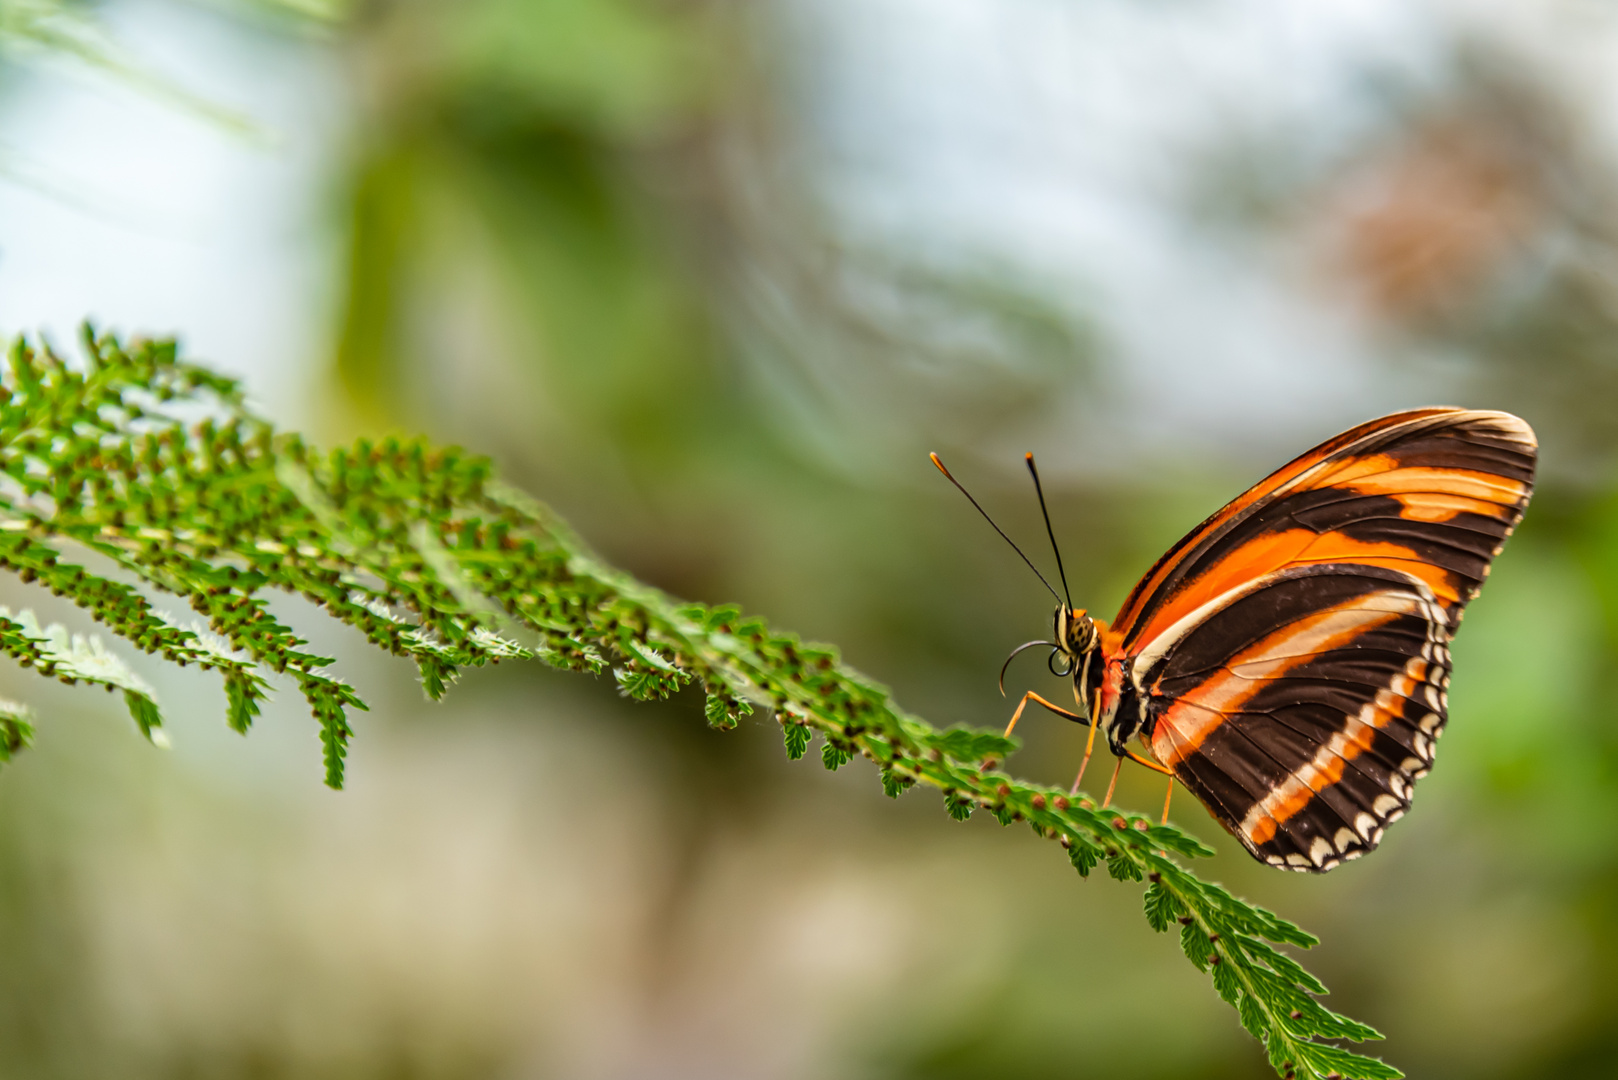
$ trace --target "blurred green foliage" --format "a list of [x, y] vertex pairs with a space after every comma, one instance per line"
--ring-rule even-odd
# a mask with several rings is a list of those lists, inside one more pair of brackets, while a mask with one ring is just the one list
[[[1210, 856], [1214, 851], [1170, 825], [990, 770], [1019, 744], [987, 730], [937, 729], [896, 709], [884, 689], [838, 661], [836, 650], [779, 633], [734, 606], [683, 605], [599, 563], [554, 514], [494, 480], [486, 460], [394, 439], [322, 455], [245, 410], [239, 386], [178, 360], [173, 342], [122, 343], [86, 328], [84, 369], [18, 339], [0, 387], [0, 464], [18, 495], [0, 500], [7, 517], [0, 565], [83, 608], [126, 642], [182, 666], [193, 662], [224, 677], [230, 726], [244, 736], [266, 697], [271, 671], [295, 681], [321, 728], [328, 786], [341, 787], [351, 731], [347, 710], [367, 707], [292, 630], [269, 613], [261, 594], [276, 589], [298, 594], [362, 633], [372, 645], [415, 662], [428, 697], [437, 700], [464, 667], [537, 656], [556, 667], [599, 674], [608, 666], [626, 697], [651, 702], [700, 684], [709, 726], [729, 731], [762, 704], [783, 724], [788, 758], [803, 758], [814, 735], [823, 736], [822, 763], [833, 772], [858, 755], [875, 762], [891, 799], [920, 783], [941, 790], [950, 816], [963, 822], [982, 807], [1005, 826], [1024, 821], [1042, 838], [1059, 840], [1082, 877], [1102, 864], [1116, 881], [1145, 881], [1146, 920], [1159, 934], [1178, 926], [1182, 949], [1265, 1048], [1277, 1075], [1396, 1080], [1401, 1072], [1335, 1044], [1381, 1038], [1376, 1031], [1319, 1005], [1326, 988], [1275, 945], [1312, 947], [1314, 937], [1189, 872], [1172, 856]], [[162, 720], [150, 689], [105, 648], [0, 609], [0, 648], [46, 677], [122, 690], [140, 730], [156, 741]], [[191, 630], [178, 625], [136, 590], [65, 559], [68, 543], [98, 556], [157, 591], [181, 597], [206, 620]], [[7, 760], [33, 733], [12, 706], [0, 714], [0, 749]], [[181, 417], [200, 410], [206, 418], [189, 426]]]
[[693, 282], [684, 278], [659, 214], [656, 152], [702, 121], [715, 59], [694, 26], [695, 13], [630, 2], [480, 0], [376, 7], [358, 39], [368, 108], [350, 171], [348, 281], [336, 369], [351, 398], [386, 423], [425, 405], [422, 383], [398, 377], [432, 360], [448, 340], [434, 296], [459, 287], [451, 276], [482, 270], [516, 287], [515, 318], [496, 325], [519, 338], [563, 406], [554, 411], [558, 443], [627, 445], [652, 458], [678, 453], [702, 427], [723, 423], [721, 402], [702, 415], [663, 407], [671, 394], [701, 400], [681, 385], [701, 380], [711, 348], [710, 325]]

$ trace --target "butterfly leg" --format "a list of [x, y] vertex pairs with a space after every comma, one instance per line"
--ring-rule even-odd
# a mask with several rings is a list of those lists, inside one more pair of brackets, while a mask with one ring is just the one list
[[[1070, 790], [1070, 795], [1077, 794], [1084, 774], [1093, 752], [1098, 725], [1091, 724], [1083, 758], [1074, 782]], [[1099, 690], [1091, 712], [1092, 716], [1097, 715], [1099, 711]]]
[[[1145, 766], [1155, 772], [1159, 772], [1168, 777], [1168, 791], [1163, 793], [1163, 824], [1168, 825], [1168, 799], [1175, 797], [1175, 771], [1166, 768], [1148, 758], [1143, 758], [1132, 750], [1125, 750], [1126, 755], [1129, 755], [1129, 759]], [[1118, 763], [1123, 764], [1123, 758], [1119, 758]]]
[[1088, 718], [1055, 705], [1033, 691], [1028, 691], [1022, 698], [1005, 730], [1004, 735], [1009, 737], [1019, 720], [1027, 704], [1031, 700], [1049, 710], [1070, 720], [1082, 723], [1088, 723]]
[[1120, 774], [1123, 757], [1119, 757], [1115, 759], [1115, 765], [1102, 805], [1103, 808], [1111, 804], [1117, 780]]
[[1148, 768], [1168, 776], [1173, 777], [1173, 772], [1165, 766], [1138, 755], [1126, 748], [1125, 755], [1131, 760]]
[[[1137, 763], [1168, 776], [1168, 788], [1165, 795], [1162, 822], [1167, 825], [1170, 802], [1174, 786], [1175, 776], [1172, 770], [1158, 763], [1138, 755], [1126, 748], [1125, 755]], [[1119, 758], [1120, 767], [1123, 759]], [[1117, 775], [1115, 769], [1114, 781]]]

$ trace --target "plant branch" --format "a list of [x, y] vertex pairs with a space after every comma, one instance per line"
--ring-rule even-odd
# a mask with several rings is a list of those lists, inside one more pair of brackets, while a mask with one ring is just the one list
[[[1401, 1072], [1337, 1044], [1381, 1037], [1318, 1003], [1325, 988], [1277, 946], [1311, 947], [1316, 940], [1294, 925], [1196, 876], [1178, 860], [1214, 854], [1182, 830], [1015, 778], [993, 767], [1018, 746], [1015, 740], [972, 728], [937, 729], [898, 708], [883, 687], [841, 662], [834, 648], [801, 642], [732, 606], [682, 604], [607, 565], [545, 507], [497, 481], [486, 459], [416, 441], [364, 441], [325, 454], [246, 411], [236, 384], [178, 359], [173, 342], [122, 342], [85, 329], [85, 363], [73, 364], [20, 338], [11, 351], [0, 392], [0, 565], [72, 599], [117, 637], [171, 662], [218, 672], [227, 689], [229, 725], [245, 735], [276, 674], [293, 682], [319, 723], [328, 785], [341, 787], [353, 710], [366, 706], [264, 603], [267, 589], [305, 596], [385, 651], [414, 660], [427, 695], [439, 699], [464, 667], [533, 656], [562, 669], [611, 673], [626, 696], [648, 701], [700, 683], [709, 724], [726, 730], [759, 707], [774, 711], [790, 758], [802, 758], [819, 735], [822, 763], [834, 770], [857, 755], [872, 760], [890, 797], [918, 785], [936, 789], [957, 820], [981, 809], [1060, 843], [1082, 876], [1103, 863], [1118, 881], [1146, 881], [1145, 915], [1159, 932], [1180, 922], [1182, 948], [1261, 1044], [1280, 1075], [1390, 1080]], [[1, 612], [0, 649], [45, 674], [121, 688], [140, 730], [157, 738], [162, 718], [148, 688], [99, 647]], [[26, 745], [29, 729], [16, 706], [0, 705], [0, 760]], [[179, 627], [152, 606], [143, 590], [184, 598], [205, 625]], [[100, 554], [135, 583], [116, 582], [65, 560], [67, 542]]]

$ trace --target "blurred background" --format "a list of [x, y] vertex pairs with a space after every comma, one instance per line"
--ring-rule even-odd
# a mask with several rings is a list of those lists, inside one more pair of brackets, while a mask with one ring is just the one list
[[[1618, 65], [1618, 10], [1596, 0], [892, 0], [0, 0], [0, 327], [69, 339], [83, 316], [127, 332], [180, 333], [192, 355], [243, 377], [262, 410], [327, 442], [417, 430], [489, 454], [622, 566], [681, 597], [742, 605], [843, 653], [935, 724], [1004, 722], [994, 674], [1010, 646], [1048, 631], [1049, 595], [925, 461], [936, 449], [1037, 561], [1049, 565], [1020, 453], [1039, 454], [1076, 601], [1106, 616], [1158, 553], [1230, 496], [1309, 445], [1378, 413], [1435, 402], [1514, 410], [1539, 431], [1544, 471], [1532, 509], [1458, 636], [1450, 738], [1411, 815], [1372, 858], [1313, 879], [1254, 864], [1183, 794], [1175, 818], [1222, 851], [1203, 871], [1322, 935], [1308, 962], [1336, 992], [1329, 1003], [1388, 1034], [1381, 1051], [1415, 1077], [1611, 1077], [1618, 1046]], [[0, 1077], [660, 1078], [1263, 1077], [1262, 1057], [1209, 986], [1140, 916], [1139, 888], [1075, 875], [1054, 847], [980, 817], [957, 825], [925, 791], [885, 800], [870, 766], [787, 762], [770, 719], [710, 732], [694, 697], [630, 706], [610, 683], [526, 666], [474, 673], [440, 706], [423, 703], [409, 666], [367, 654], [360, 639], [285, 604], [368, 699], [342, 794], [322, 789], [316, 729], [289, 688], [246, 740], [227, 732], [217, 682], [139, 663], [165, 699], [176, 746], [157, 752], [104, 700], [0, 670], [0, 693], [36, 705], [39, 743], [0, 776]], [[1035, 715], [1013, 770], [1065, 783], [1082, 752], [1082, 729]], [[81, 625], [41, 592], [7, 579], [0, 601]], [[1149, 811], [1161, 789], [1132, 769], [1119, 799]], [[1007, 688], [1061, 689], [1027, 657]]]

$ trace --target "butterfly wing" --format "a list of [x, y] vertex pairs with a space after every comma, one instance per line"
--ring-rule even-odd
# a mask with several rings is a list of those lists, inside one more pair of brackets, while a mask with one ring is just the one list
[[1519, 519], [1531, 492], [1537, 446], [1529, 425], [1511, 414], [1443, 408], [1399, 413], [1363, 424], [1299, 456], [1216, 512], [1167, 552], [1130, 593], [1111, 628], [1131, 655], [1172, 634], [1174, 626], [1209, 601], [1267, 573], [1302, 562], [1350, 561], [1389, 566], [1421, 575], [1456, 612], [1480, 584], [1491, 558]]
[[1407, 811], [1414, 783], [1427, 772], [1445, 718], [1449, 665], [1447, 616], [1432, 593], [1395, 571], [1349, 564], [1289, 569], [1214, 613], [1181, 640], [1151, 678], [1147, 695], [1154, 753], [1258, 859], [1292, 869], [1325, 870], [1376, 847], [1386, 826]]
[[1113, 628], [1131, 662], [1153, 751], [1259, 859], [1293, 869], [1323, 871], [1376, 847], [1386, 826], [1407, 810], [1413, 785], [1431, 767], [1433, 743], [1446, 719], [1450, 636], [1530, 497], [1536, 453], [1534, 436], [1524, 421], [1504, 413], [1429, 408], [1371, 421], [1299, 457], [1211, 517], [1165, 556], [1130, 596]]

